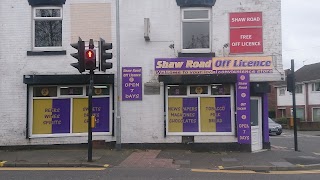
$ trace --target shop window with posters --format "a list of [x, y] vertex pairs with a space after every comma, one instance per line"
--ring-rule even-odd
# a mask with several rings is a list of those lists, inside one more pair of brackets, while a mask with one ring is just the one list
[[[54, 137], [77, 136], [86, 136], [88, 128], [88, 98], [87, 93], [89, 89], [85, 86], [35, 86], [31, 88], [33, 92], [32, 94], [31, 101], [30, 125], [30, 137]], [[101, 86], [95, 86], [93, 93], [93, 114], [96, 118], [96, 127], [92, 129], [95, 135], [111, 135], [112, 123], [111, 119], [112, 115], [111, 113], [112, 105], [111, 95], [112, 93], [109, 85], [103, 85]]]
[[170, 135], [234, 135], [234, 117], [230, 115], [234, 112], [233, 106], [234, 102], [233, 92], [233, 86], [229, 84], [215, 84], [211, 85], [167, 85], [167, 98], [166, 104], [167, 114], [167, 134]]

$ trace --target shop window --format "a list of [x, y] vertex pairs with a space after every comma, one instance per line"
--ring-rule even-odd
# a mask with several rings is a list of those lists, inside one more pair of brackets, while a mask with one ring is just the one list
[[285, 90], [286, 92], [285, 88], [280, 88], [279, 91], [279, 96], [284, 96], [285, 94]]
[[39, 51], [58, 50], [62, 50], [62, 18], [63, 20], [62, 11], [62, 7], [34, 7], [33, 12], [33, 50]]
[[215, 85], [211, 85], [211, 95], [230, 95], [230, 85], [228, 84], [213, 84]]
[[196, 8], [198, 9], [192, 8], [188, 9], [183, 9], [182, 12], [182, 52], [187, 53], [194, 53], [201, 52], [205, 53], [210, 52], [211, 42], [210, 38], [211, 36], [211, 27], [211, 13], [209, 9], [201, 8]]
[[60, 87], [60, 95], [83, 95], [83, 87]]
[[[110, 95], [110, 87], [108, 86], [94, 86], [93, 89], [92, 95], [95, 96], [99, 96]], [[87, 90], [86, 89], [86, 94], [88, 97], [89, 87], [90, 86], [87, 86], [86, 88]]]
[[[86, 136], [88, 129], [88, 97], [84, 95], [86, 86], [74, 85], [66, 86], [33, 86], [33, 98], [31, 99], [30, 118], [29, 128], [30, 138], [43, 137], [49, 137], [82, 136]], [[93, 92], [94, 97], [92, 99], [92, 112], [96, 119], [96, 126], [91, 130], [95, 133], [103, 133], [100, 135], [111, 135], [112, 125], [112, 111], [111, 113], [112, 105], [112, 97], [110, 94], [110, 85], [103, 85], [99, 86], [95, 86]]]
[[178, 85], [174, 86], [168, 86], [168, 95], [175, 96], [183, 95], [187, 95], [187, 86], [183, 85]]
[[313, 83], [312, 86], [312, 91], [320, 91], [320, 82], [316, 82], [318, 83]]
[[313, 108], [312, 111], [312, 117], [314, 122], [320, 122], [320, 108]]
[[57, 87], [55, 86], [42, 86], [40, 87], [34, 87], [33, 90], [33, 97], [57, 97]]
[[303, 92], [302, 88], [302, 84], [298, 84], [300, 85], [296, 85], [295, 90], [295, 91], [297, 94], [301, 94]]
[[208, 86], [190, 86], [190, 94], [208, 94]]

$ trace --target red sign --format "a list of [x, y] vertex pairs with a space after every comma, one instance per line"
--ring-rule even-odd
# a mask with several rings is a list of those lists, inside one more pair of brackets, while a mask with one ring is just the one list
[[263, 53], [263, 40], [262, 17], [262, 12], [245, 12], [243, 13], [230, 13], [229, 17], [230, 29], [230, 53], [232, 54], [251, 53]]
[[230, 13], [229, 17], [230, 27], [230, 28], [235, 27], [253, 27], [251, 26], [258, 27], [262, 27], [262, 12], [246, 12], [244, 13]]
[[263, 41], [262, 34], [262, 28], [238, 28], [234, 29], [230, 29], [230, 53], [259, 53], [263, 52], [263, 44], [262, 39]]

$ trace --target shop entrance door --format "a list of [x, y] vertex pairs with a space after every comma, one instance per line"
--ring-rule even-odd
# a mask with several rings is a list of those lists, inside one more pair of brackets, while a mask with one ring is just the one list
[[262, 149], [262, 112], [261, 97], [251, 97], [250, 100], [250, 110], [251, 128], [251, 151], [257, 151]]

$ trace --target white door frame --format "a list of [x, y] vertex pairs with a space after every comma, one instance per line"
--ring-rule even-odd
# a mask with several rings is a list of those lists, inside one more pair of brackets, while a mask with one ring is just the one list
[[[262, 150], [263, 146], [262, 135], [262, 98], [260, 97], [250, 97], [250, 103], [251, 105], [251, 100], [257, 100], [258, 102], [258, 126], [252, 126], [251, 124], [251, 150], [252, 152]], [[251, 107], [250, 110], [251, 112]], [[252, 118], [251, 116], [250, 118]]]

